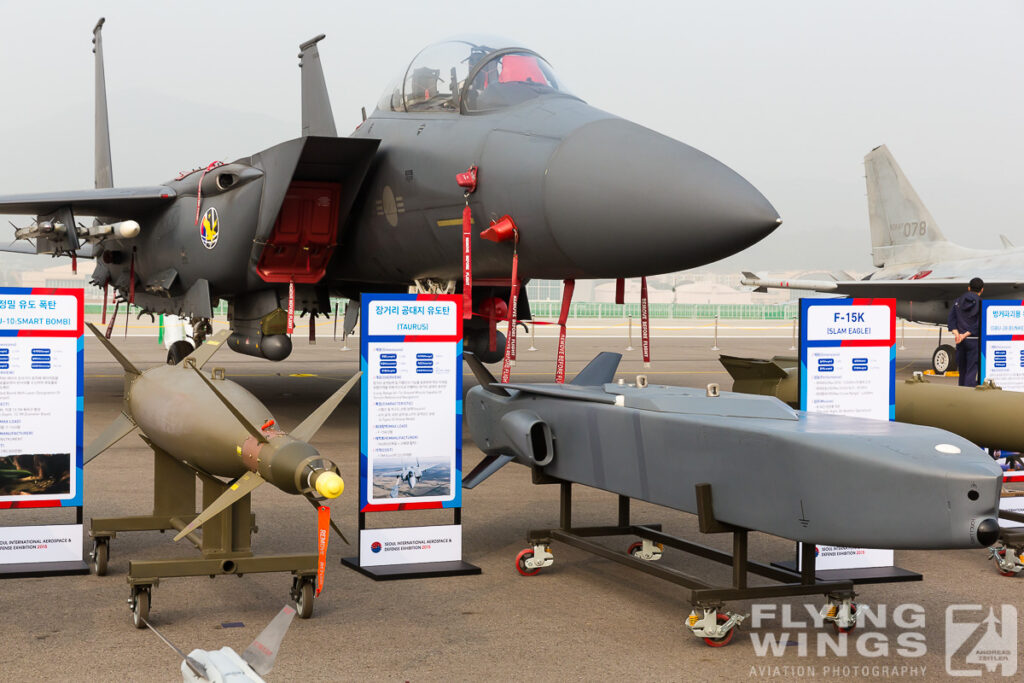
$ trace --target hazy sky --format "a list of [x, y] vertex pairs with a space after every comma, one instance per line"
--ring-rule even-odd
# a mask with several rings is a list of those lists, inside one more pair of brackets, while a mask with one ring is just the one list
[[544, 55], [573, 91], [590, 103], [699, 148], [732, 167], [761, 190], [782, 215], [785, 224], [763, 243], [712, 267], [717, 270], [870, 269], [863, 157], [874, 145], [887, 144], [949, 239], [981, 247], [998, 247], [1000, 232], [1024, 247], [1020, 197], [1024, 188], [1024, 4], [1019, 0], [972, 2], [926, 0], [690, 2], [453, 2], [389, 0], [385, 2], [34, 2], [0, 0], [0, 194], [93, 186], [93, 68], [90, 30], [103, 15], [115, 185], [148, 185], [168, 180], [184, 169], [244, 156], [300, 134], [298, 44], [319, 33], [328, 34], [320, 49], [339, 132], [346, 135], [359, 121], [360, 106], [371, 109], [389, 82], [424, 45], [462, 33], [501, 34]]

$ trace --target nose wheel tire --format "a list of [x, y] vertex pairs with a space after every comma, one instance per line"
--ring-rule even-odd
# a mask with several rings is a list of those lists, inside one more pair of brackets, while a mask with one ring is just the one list
[[195, 350], [191, 343], [185, 340], [177, 340], [169, 348], [167, 354], [167, 365], [176, 365]]
[[956, 371], [958, 368], [956, 358], [956, 352], [954, 347], [949, 345], [943, 344], [934, 351], [932, 359], [932, 369], [938, 375], [942, 375], [948, 371]]
[[[736, 628], [732, 628], [723, 636], [717, 638], [705, 637], [703, 639], [706, 644], [711, 647], [724, 647], [730, 643], [735, 633]], [[726, 623], [730, 618], [724, 614], [720, 613], [716, 615], [718, 623]]]

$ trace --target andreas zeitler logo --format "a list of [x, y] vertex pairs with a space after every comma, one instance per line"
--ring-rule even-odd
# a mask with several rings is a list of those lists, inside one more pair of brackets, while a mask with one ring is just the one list
[[946, 671], [952, 676], [977, 677], [987, 674], [999, 673], [1003, 676], [1013, 676], [1017, 670], [1017, 610], [1013, 605], [1004, 604], [999, 608], [965, 604], [961, 605], [950, 605], [946, 610], [946, 644], [945, 657]]

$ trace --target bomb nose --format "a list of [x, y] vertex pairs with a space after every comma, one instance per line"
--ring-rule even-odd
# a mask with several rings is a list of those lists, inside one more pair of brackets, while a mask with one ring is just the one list
[[332, 499], [339, 497], [342, 493], [344, 489], [344, 483], [341, 477], [333, 471], [323, 471], [315, 480], [314, 486], [318, 493], [325, 498]]
[[782, 223], [777, 212], [758, 190], [733, 170], [701, 151], [626, 120], [613, 118], [590, 122], [569, 134], [550, 157], [544, 183], [544, 205], [547, 222], [560, 248], [577, 266], [596, 277], [627, 277], [675, 271], [702, 265], [734, 254], [764, 238]]

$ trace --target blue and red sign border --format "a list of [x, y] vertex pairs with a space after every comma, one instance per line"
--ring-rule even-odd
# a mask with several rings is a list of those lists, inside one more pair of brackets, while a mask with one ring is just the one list
[[[809, 348], [836, 347], [889, 347], [889, 421], [895, 420], [895, 375], [896, 299], [892, 298], [800, 298], [800, 410], [807, 410], [807, 358]], [[868, 339], [808, 340], [808, 313], [812, 307], [821, 306], [884, 306], [890, 308], [889, 338]]]
[[[364, 379], [360, 384], [360, 404], [361, 414], [360, 439], [360, 512], [370, 512], [454, 508], [461, 508], [462, 453], [463, 377], [462, 369], [463, 349], [462, 295], [384, 293], [380, 294], [363, 293], [360, 302], [360, 366]], [[387, 504], [369, 504], [369, 499], [368, 420], [368, 388], [369, 382], [368, 343], [419, 343], [423, 342], [452, 342], [455, 346], [456, 362], [455, 449], [455, 496], [449, 501], [407, 502]], [[379, 301], [398, 302], [432, 302], [445, 301], [455, 304], [457, 325], [455, 335], [372, 335], [368, 334], [369, 306]]]
[[979, 347], [980, 347], [979, 370], [979, 384], [986, 381], [986, 367], [987, 345], [988, 341], [1024, 341], [1024, 335], [1003, 335], [989, 334], [987, 330], [988, 309], [994, 306], [1005, 307], [1024, 306], [1024, 300], [993, 300], [982, 300]]
[[0, 329], [0, 337], [64, 338], [76, 337], [76, 438], [74, 466], [76, 487], [73, 496], [61, 499], [10, 501], [0, 502], [0, 509], [20, 509], [66, 507], [82, 507], [84, 486], [83, 471], [84, 397], [84, 290], [69, 288], [37, 288], [5, 287], [0, 289], [0, 296], [10, 295], [53, 296], [70, 296], [76, 298], [76, 314], [77, 322], [75, 330], [34, 330]]

